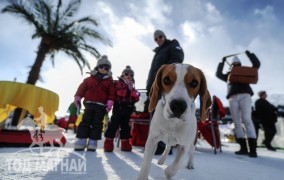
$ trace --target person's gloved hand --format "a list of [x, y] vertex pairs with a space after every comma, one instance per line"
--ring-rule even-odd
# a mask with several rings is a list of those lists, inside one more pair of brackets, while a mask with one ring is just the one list
[[251, 51], [246, 50], [245, 52], [248, 57], [251, 53], [249, 52]]
[[112, 100], [108, 100], [107, 103], [106, 111], [109, 112], [110, 112], [114, 103]]
[[138, 102], [139, 101], [140, 93], [136, 90], [132, 90], [131, 92], [131, 96], [135, 102]]
[[127, 84], [128, 84], [128, 88], [131, 90], [132, 90], [134, 82], [132, 81], [128, 81]]
[[75, 96], [74, 101], [75, 106], [78, 108], [79, 104], [80, 104], [81, 98], [80, 96]]
[[135, 98], [138, 97], [140, 97], [140, 93], [137, 91], [136, 90], [132, 90], [131, 92], [131, 96]]

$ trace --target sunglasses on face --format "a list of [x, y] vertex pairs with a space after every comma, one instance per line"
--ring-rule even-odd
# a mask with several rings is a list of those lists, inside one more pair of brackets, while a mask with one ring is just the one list
[[157, 37], [156, 36], [154, 40], [157, 41], [159, 40], [157, 39], [162, 39], [164, 37], [161, 35]]
[[110, 70], [110, 66], [108, 65], [99, 65], [98, 68], [101, 69], [106, 69], [104, 70], [108, 71]]
[[124, 76], [128, 76], [133, 77], [133, 74], [128, 73], [124, 73]]

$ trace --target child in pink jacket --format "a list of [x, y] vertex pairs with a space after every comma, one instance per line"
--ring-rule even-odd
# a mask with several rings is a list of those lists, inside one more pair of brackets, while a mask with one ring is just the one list
[[129, 67], [131, 66], [126, 66], [126, 69], [124, 69], [121, 76], [114, 82], [115, 86], [115, 94], [116, 96], [112, 113], [112, 116], [105, 133], [104, 152], [112, 152], [114, 148], [113, 142], [113, 138], [114, 138], [117, 131], [120, 127], [121, 149], [123, 151], [131, 151], [132, 147], [128, 140], [131, 138], [130, 131], [130, 127], [129, 122], [130, 116], [133, 112], [134, 108], [134, 104], [139, 100], [140, 95], [134, 87], [134, 71]]

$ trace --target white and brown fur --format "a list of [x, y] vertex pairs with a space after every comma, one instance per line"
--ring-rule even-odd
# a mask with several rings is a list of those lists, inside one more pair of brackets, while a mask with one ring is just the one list
[[173, 64], [169, 65], [163, 65], [159, 70], [157, 74], [150, 93], [149, 113], [155, 111], [151, 122], [149, 134], [145, 147], [143, 162], [137, 180], [143, 180], [148, 179], [151, 163], [153, 157], [159, 141], [162, 141], [166, 143], [167, 147], [165, 151], [158, 162], [158, 164], [162, 164], [165, 162], [171, 146], [177, 146], [176, 155], [174, 161], [165, 170], [166, 179], [171, 179], [177, 172], [181, 166], [182, 160], [187, 153], [189, 153], [189, 159], [187, 163], [187, 168], [193, 168], [193, 161], [194, 141], [196, 137], [197, 127], [197, 120], [195, 114], [196, 109], [195, 106], [195, 99], [199, 94], [200, 100], [200, 110], [201, 120], [206, 120], [206, 112], [211, 104], [211, 98], [207, 88], [206, 80], [203, 72], [199, 69], [187, 64]]

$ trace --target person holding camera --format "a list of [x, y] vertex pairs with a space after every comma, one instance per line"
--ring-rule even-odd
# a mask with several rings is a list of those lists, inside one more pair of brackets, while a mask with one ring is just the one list
[[[229, 78], [231, 71], [225, 74], [223, 74], [224, 63], [226, 62], [226, 59], [231, 56], [225, 56], [219, 64], [217, 69], [216, 76], [220, 79], [226, 82], [228, 87], [227, 94], [226, 98], [227, 98], [229, 102], [229, 106], [232, 118], [235, 126], [235, 130], [237, 141], [240, 145], [240, 150], [235, 152], [235, 154], [240, 155], [248, 155], [251, 157], [257, 157], [256, 146], [257, 148], [256, 134], [254, 126], [252, 121], [251, 114], [252, 101], [251, 96], [254, 94], [249, 84], [245, 83], [229, 82]], [[252, 63], [254, 67], [258, 69], [260, 66], [260, 62], [256, 56], [252, 53], [248, 51], [244, 51]], [[237, 66], [241, 66], [241, 62], [237, 56], [235, 55], [232, 60], [230, 67], [231, 69]], [[249, 153], [248, 151], [246, 138], [247, 136], [249, 147]], [[242, 122], [244, 124], [245, 132], [243, 129]]]

